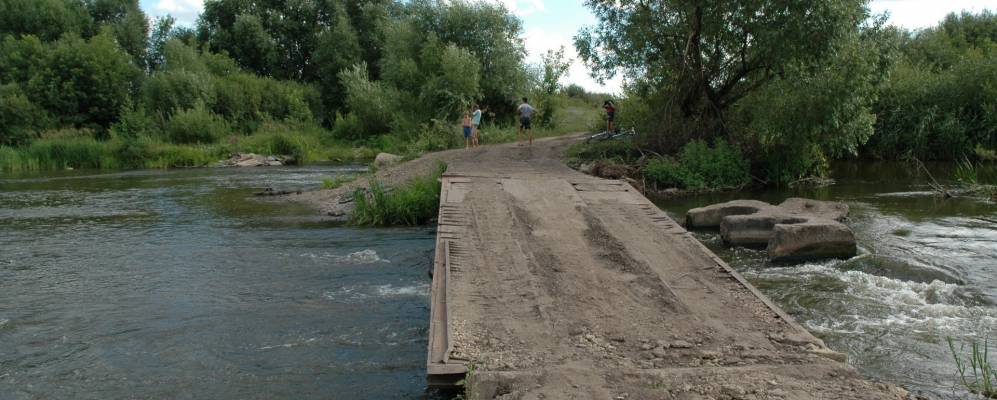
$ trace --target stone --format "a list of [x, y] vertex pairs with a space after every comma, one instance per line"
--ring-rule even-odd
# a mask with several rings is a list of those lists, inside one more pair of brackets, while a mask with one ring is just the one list
[[684, 349], [693, 347], [692, 346], [692, 344], [686, 341], [682, 340], [676, 340], [671, 343], [670, 346], [672, 348]]
[[796, 261], [826, 258], [850, 258], [858, 253], [854, 235], [848, 227], [839, 221], [846, 220], [849, 210], [846, 204], [799, 198], [789, 198], [777, 206], [754, 200], [737, 200], [689, 210], [686, 217], [686, 226], [692, 229], [719, 229], [723, 241], [730, 245], [762, 248], [767, 249], [770, 261]]
[[845, 259], [853, 257], [857, 254], [857, 246], [853, 232], [846, 226], [839, 222], [831, 220], [810, 220], [804, 223], [788, 224], [779, 224], [774, 227], [772, 237], [767, 246], [767, 250], [770, 260], [778, 262], [825, 258], [840, 258]]
[[692, 209], [687, 212], [685, 220], [685, 225], [691, 229], [719, 229], [723, 218], [732, 215], [740, 215], [753, 214], [764, 208], [770, 208], [774, 206], [764, 202], [753, 200], [736, 200], [728, 202]]
[[800, 198], [788, 198], [777, 207], [794, 214], [799, 214], [834, 220], [839, 222], [845, 220], [849, 212], [849, 205], [839, 202], [831, 202]]
[[292, 160], [292, 158], [287, 156], [265, 156], [252, 153], [237, 153], [230, 156], [230, 158], [219, 162], [219, 166], [226, 167], [248, 167], [271, 166], [281, 166]]
[[379, 168], [391, 166], [397, 164], [402, 161], [403, 157], [396, 155], [388, 153], [379, 153], [375, 158], [374, 165]]

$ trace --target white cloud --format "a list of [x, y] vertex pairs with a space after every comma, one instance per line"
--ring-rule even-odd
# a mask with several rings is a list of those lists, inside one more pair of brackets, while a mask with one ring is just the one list
[[520, 16], [525, 16], [544, 11], [545, 7], [544, 0], [496, 0], [500, 3], [504, 5], [514, 14]]
[[154, 16], [170, 15], [177, 19], [178, 23], [182, 25], [192, 26], [203, 9], [203, 0], [159, 0], [152, 8], [151, 14]]
[[908, 29], [916, 29], [929, 27], [935, 25], [951, 12], [960, 12], [964, 10], [978, 13], [986, 9], [997, 10], [997, 0], [873, 0], [870, 4], [870, 10], [877, 14], [886, 12], [890, 14], [890, 22]]
[[562, 84], [576, 84], [591, 92], [604, 92], [620, 94], [622, 86], [622, 78], [618, 76], [601, 84], [591, 77], [589, 70], [579, 58], [575, 49], [572, 38], [568, 34], [559, 32], [550, 32], [540, 28], [534, 28], [526, 31], [524, 38], [526, 49], [528, 53], [527, 62], [537, 64], [541, 63], [541, 55], [548, 50], [556, 50], [564, 45], [565, 50], [565, 56], [573, 61], [566, 77], [562, 80]]

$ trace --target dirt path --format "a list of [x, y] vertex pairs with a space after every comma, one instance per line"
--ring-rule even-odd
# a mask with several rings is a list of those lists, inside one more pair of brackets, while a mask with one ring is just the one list
[[441, 155], [449, 164], [442, 193], [429, 358], [430, 374], [473, 368], [468, 381], [473, 399], [897, 399], [906, 395], [897, 387], [865, 381], [834, 352], [797, 325], [660, 210], [625, 183], [588, 177], [563, 166], [561, 154], [574, 138], [552, 138], [528, 147], [505, 145]]

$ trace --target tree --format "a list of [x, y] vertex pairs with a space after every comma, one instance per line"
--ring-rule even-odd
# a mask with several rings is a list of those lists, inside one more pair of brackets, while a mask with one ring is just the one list
[[547, 95], [554, 95], [561, 89], [560, 80], [566, 76], [573, 61], [565, 57], [565, 50], [562, 45], [557, 51], [549, 50], [541, 56], [542, 60], [541, 64], [542, 72], [542, 76], [540, 82], [540, 91]]
[[839, 39], [850, 32], [854, 32], [867, 15], [865, 0], [753, 0], [663, 0], [650, 2], [634, 0], [585, 0], [597, 17], [598, 25], [582, 29], [574, 39], [581, 58], [593, 68], [598, 77], [607, 78], [622, 70], [639, 95], [653, 95], [661, 104], [661, 115], [675, 119], [670, 124], [648, 123], [660, 133], [669, 127], [681, 135], [711, 137], [719, 133], [730, 133], [724, 122], [725, 112], [743, 98], [784, 73], [788, 66], [817, 67], [834, 51]]
[[83, 35], [89, 31], [92, 22], [84, 3], [77, 0], [0, 0], [0, 36], [9, 35], [15, 36], [26, 35], [33, 35], [44, 41], [53, 41], [60, 38], [63, 34], [72, 33]]
[[117, 119], [122, 107], [133, 92], [137, 90], [141, 72], [132, 62], [131, 57], [118, 46], [109, 30], [105, 30], [87, 41], [75, 36], [68, 36], [55, 43], [43, 65], [36, 70], [27, 84], [27, 92], [30, 99], [61, 118], [64, 123], [78, 126], [87, 125], [106, 129]]

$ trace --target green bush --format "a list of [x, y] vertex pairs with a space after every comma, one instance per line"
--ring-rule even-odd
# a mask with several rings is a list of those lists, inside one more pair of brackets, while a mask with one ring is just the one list
[[447, 166], [441, 162], [435, 172], [431, 176], [418, 177], [407, 183], [388, 192], [379, 181], [372, 181], [369, 188], [359, 188], [353, 195], [355, 207], [351, 216], [351, 223], [362, 226], [406, 225], [411, 226], [422, 224], [437, 216], [441, 184], [439, 180]]
[[197, 146], [168, 144], [157, 144], [151, 145], [149, 152], [150, 156], [145, 163], [145, 167], [153, 168], [203, 167], [216, 162], [226, 156], [229, 153], [223, 147], [198, 145]]
[[158, 134], [158, 129], [154, 120], [145, 110], [141, 109], [128, 110], [124, 111], [118, 121], [111, 126], [111, 137], [123, 140], [133, 140], [145, 136], [151, 137]]
[[589, 143], [579, 143], [569, 148], [566, 153], [568, 157], [582, 161], [611, 160], [618, 162], [625, 163], [633, 162], [640, 158], [641, 154], [633, 141], [629, 140], [608, 140]]
[[743, 157], [740, 150], [735, 146], [727, 144], [724, 140], [718, 139], [712, 149], [704, 141], [694, 140], [683, 147], [681, 158], [681, 164], [691, 174], [701, 179], [704, 187], [717, 188], [742, 186], [750, 181], [750, 164]]
[[711, 148], [703, 141], [695, 140], [683, 147], [680, 162], [667, 158], [657, 158], [650, 160], [643, 170], [644, 177], [658, 188], [666, 188], [673, 187], [691, 189], [707, 189], [740, 187], [750, 182], [749, 164], [742, 156], [740, 150], [722, 140], [717, 140], [716, 145]]
[[464, 143], [463, 137], [463, 133], [458, 131], [459, 127], [449, 124], [444, 121], [433, 119], [429, 123], [423, 124], [421, 126], [415, 146], [418, 150], [427, 152], [438, 151], [461, 147]]
[[303, 163], [315, 160], [319, 156], [320, 146], [318, 129], [314, 132], [309, 132], [305, 129], [295, 129], [282, 125], [269, 125], [261, 128], [261, 132], [243, 139], [240, 143], [242, 150], [267, 155], [285, 155], [293, 157], [293, 163]]
[[37, 169], [46, 170], [56, 170], [68, 168], [80, 169], [87, 168], [112, 168], [117, 167], [109, 150], [103, 143], [91, 138], [69, 138], [65, 139], [37, 140], [29, 146], [18, 149], [23, 152], [21, 157], [27, 164], [37, 166]]
[[206, 109], [202, 102], [193, 108], [177, 112], [167, 123], [166, 132], [170, 142], [178, 144], [208, 144], [215, 143], [221, 138], [230, 133], [229, 126], [225, 120]]
[[33, 103], [14, 85], [1, 85], [0, 90], [0, 145], [15, 146], [27, 144], [38, 135], [38, 131], [49, 125], [49, 119], [45, 111]]

